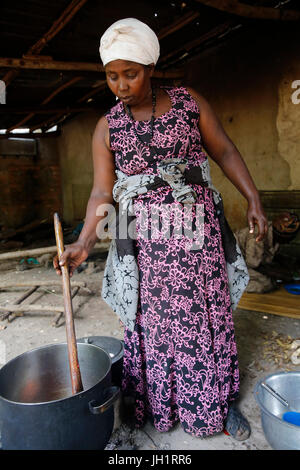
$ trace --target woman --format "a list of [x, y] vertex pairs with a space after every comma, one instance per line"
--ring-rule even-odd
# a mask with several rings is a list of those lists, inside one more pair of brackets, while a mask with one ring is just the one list
[[[178, 420], [186, 432], [196, 436], [206, 436], [225, 431], [238, 440], [247, 439], [250, 433], [249, 424], [235, 405], [239, 389], [239, 376], [229, 283], [225, 255], [224, 220], [220, 215], [220, 200], [207, 175], [209, 165], [204, 148], [248, 202], [247, 215], [251, 232], [258, 224], [257, 242], [266, 235], [267, 222], [255, 185], [240, 154], [226, 134], [206, 100], [193, 90], [182, 87], [152, 89], [151, 79], [159, 54], [159, 44], [155, 33], [145, 24], [135, 19], [129, 18], [114, 23], [101, 38], [100, 53], [106, 74], [108, 86], [119, 101], [97, 124], [93, 138], [94, 183], [87, 209], [85, 223], [77, 242], [67, 246], [60, 260], [54, 258], [54, 268], [60, 275], [60, 265], [69, 263], [70, 275], [85, 260], [97, 240], [96, 229], [103, 217], [95, 214], [99, 206], [131, 197], [133, 201], [137, 237], [133, 244], [138, 268], [138, 299], [134, 320], [126, 326], [126, 311], [125, 307], [123, 395], [133, 398], [136, 424], [141, 427], [148, 416], [159, 431], [168, 431]], [[178, 212], [190, 200], [195, 201], [194, 207], [201, 207], [202, 244], [189, 249], [187, 237], [163, 237], [160, 230], [151, 238], [142, 236], [143, 228], [142, 215], [157, 207], [161, 210], [159, 224], [164, 223], [169, 207], [175, 208], [171, 221], [172, 228], [177, 227]], [[109, 303], [109, 289], [113, 284], [114, 269], [108, 274], [114, 258], [110, 252], [104, 278], [106, 299], [110, 306], [123, 278], [121, 274]], [[193, 208], [188, 217], [194, 231], [197, 225], [196, 213]], [[120, 254], [123, 247], [119, 243], [118, 260], [125, 260]], [[124, 288], [124, 297], [127, 303], [127, 293], [132, 290]]]

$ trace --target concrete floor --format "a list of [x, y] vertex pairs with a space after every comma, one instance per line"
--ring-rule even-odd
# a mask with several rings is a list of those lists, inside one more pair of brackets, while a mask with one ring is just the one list
[[[300, 368], [288, 361], [276, 364], [270, 355], [266, 356], [266, 349], [272, 342], [272, 334], [281, 338], [300, 339], [300, 322], [296, 319], [237, 309], [234, 314], [241, 378], [240, 408], [249, 420], [252, 430], [250, 438], [243, 442], [236, 441], [222, 433], [208, 438], [195, 438], [184, 432], [178, 423], [170, 432], [160, 433], [148, 422], [143, 429], [131, 431], [126, 425], [122, 424], [113, 433], [108, 448], [118, 450], [135, 448], [140, 450], [272, 450], [266, 439], [261, 426], [260, 411], [254, 399], [253, 390], [256, 383], [260, 378], [273, 372], [287, 370], [296, 370]], [[0, 367], [6, 362], [28, 350], [44, 345], [65, 341], [65, 325], [58, 327], [51, 326], [55, 315], [49, 312], [29, 312], [11, 322], [0, 320]], [[73, 300], [77, 338], [89, 336], [111, 336], [122, 339], [122, 329], [116, 316], [101, 298], [100, 291], [103, 272], [103, 265], [90, 275], [84, 271], [73, 276], [72, 280], [83, 280], [92, 291], [92, 296], [81, 291]], [[30, 297], [30, 302], [34, 301], [39, 304], [62, 305], [63, 299], [60, 287], [51, 288], [51, 280], [59, 279], [52, 268], [39, 267], [24, 271], [13, 269], [0, 271], [0, 287], [2, 281], [32, 280], [49, 279], [49, 287], [41, 288]], [[0, 306], [20, 296], [24, 289], [0, 290]], [[117, 417], [116, 425], [120, 424]]]

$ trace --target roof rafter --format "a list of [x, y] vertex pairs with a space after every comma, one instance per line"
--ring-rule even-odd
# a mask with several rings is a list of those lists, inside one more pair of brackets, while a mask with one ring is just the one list
[[172, 23], [166, 27], [161, 29], [157, 35], [159, 39], [160, 40], [177, 31], [199, 17], [199, 12], [194, 12], [192, 11], [187, 13], [177, 20]]
[[38, 40], [35, 44], [31, 46], [27, 53], [28, 54], [35, 55], [40, 54], [41, 51], [49, 41], [59, 33], [65, 26], [67, 24], [71, 21], [74, 16], [82, 7], [88, 0], [72, 0], [71, 2], [62, 13], [58, 19], [54, 22], [46, 34]]
[[[7, 68], [33, 69], [44, 70], [58, 70], [82, 72], [100, 72], [104, 73], [104, 68], [100, 63], [78, 62], [73, 62], [55, 61], [48, 58], [38, 57], [34, 58], [0, 58], [0, 67]], [[181, 70], [171, 70], [167, 71], [155, 70], [153, 75], [157, 78], [179, 78], [183, 75]]]
[[[71, 2], [58, 18], [52, 25], [46, 34], [41, 38], [33, 45], [29, 49], [25, 54], [32, 55], [38, 55], [45, 46], [65, 25], [69, 23], [74, 16], [79, 10], [88, 0], [72, 0]], [[1, 79], [6, 83], [6, 88], [19, 73], [18, 69], [14, 70], [11, 70]]]
[[278, 8], [265, 7], [261, 6], [253, 6], [234, 0], [196, 0], [197, 2], [210, 7], [232, 14], [248, 18], [259, 19], [271, 20], [292, 21], [300, 21], [300, 12], [295, 10], [286, 10]]
[[57, 61], [47, 58], [36, 56], [36, 58], [26, 56], [23, 58], [6, 58], [0, 57], [0, 67], [6, 68], [23, 69], [51, 70], [74, 71], [101, 72], [105, 71], [100, 63], [75, 62], [71, 62]]
[[177, 51], [173, 51], [170, 53], [162, 57], [162, 65], [164, 65], [164, 62], [169, 61], [173, 56], [179, 52], [183, 53], [191, 50], [212, 39], [216, 38], [221, 35], [224, 34], [231, 28], [232, 24], [230, 21], [225, 23], [221, 24], [214, 28], [210, 30], [206, 33], [191, 41], [182, 44], [182, 45]]
[[[62, 110], [64, 111], [59, 111], [53, 116], [49, 119], [43, 121], [29, 128], [31, 132], [39, 128], [43, 128], [47, 129], [54, 125], [55, 122], [59, 122], [62, 118], [64, 119], [74, 111], [71, 110]], [[105, 80], [101, 84], [77, 100], [78, 105], [79, 104], [85, 102], [93, 96], [104, 90], [107, 85]]]
[[[47, 104], [58, 94], [65, 89], [68, 88], [79, 81], [82, 80], [82, 77], [75, 77], [70, 80], [59, 87], [50, 94], [41, 104], [43, 105]], [[32, 112], [25, 117], [20, 121], [12, 126], [8, 129], [7, 128], [7, 133], [11, 132], [12, 130], [17, 128], [21, 126], [25, 123], [29, 121], [35, 114], [36, 113]]]

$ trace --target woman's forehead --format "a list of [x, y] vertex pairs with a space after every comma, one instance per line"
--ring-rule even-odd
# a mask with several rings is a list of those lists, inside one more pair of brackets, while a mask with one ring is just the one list
[[144, 67], [143, 66], [143, 65], [136, 62], [125, 60], [118, 59], [110, 62], [105, 66], [105, 71], [108, 72], [124, 72], [128, 70], [136, 69]]

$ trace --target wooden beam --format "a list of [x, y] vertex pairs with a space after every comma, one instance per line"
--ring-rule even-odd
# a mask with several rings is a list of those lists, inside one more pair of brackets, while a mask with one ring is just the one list
[[[33, 293], [37, 290], [39, 286], [35, 286], [25, 292], [24, 294], [15, 301], [15, 304], [19, 305]], [[12, 312], [9, 312], [9, 311], [5, 313], [0, 315], [2, 321], [8, 318]]]
[[[44, 105], [51, 101], [55, 96], [65, 89], [71, 86], [75, 83], [76, 83], [82, 79], [82, 77], [75, 77], [70, 80], [59, 87], [50, 94], [41, 104]], [[31, 112], [19, 122], [7, 129], [7, 132], [11, 132], [14, 129], [20, 127], [30, 120], [35, 114], [36, 113]]]
[[[47, 33], [41, 38], [32, 46], [31, 46], [27, 52], [28, 55], [35, 55], [39, 54], [46, 44], [69, 22], [78, 11], [86, 2], [88, 0], [72, 0], [71, 2], [58, 18], [53, 24]], [[3, 79], [7, 87], [19, 73], [19, 67], [6, 73]]]
[[[19, 250], [14, 252], [10, 252], [0, 253], [0, 261], [12, 259], [22, 258], [26, 256], [38, 256], [43, 254], [52, 253], [57, 253], [57, 246], [56, 245], [52, 246], [38, 248], [35, 248], [27, 250]], [[108, 239], [102, 239], [101, 242], [97, 242], [94, 246], [93, 251], [100, 250], [100, 252], [104, 252], [108, 251], [112, 239], [106, 238]], [[1, 281], [0, 288], [7, 284], [6, 281]], [[52, 279], [51, 283], [56, 282], [61, 284], [61, 280], [53, 281]], [[33, 282], [31, 281], [21, 281], [23, 285], [28, 282]], [[16, 285], [16, 281], [12, 281], [13, 284]], [[42, 285], [40, 280], [38, 285]]]
[[3, 106], [1, 103], [0, 110], [0, 115], [4, 114], [8, 115], [9, 114], [26, 114], [30, 113], [46, 115], [44, 114], [53, 114], [60, 113], [62, 114], [76, 112], [83, 112], [89, 110], [93, 108], [93, 104], [89, 105], [79, 105], [59, 107], [59, 105], [51, 106], [38, 105], [26, 106], [12, 106], [4, 104]]
[[[21, 281], [17, 280], [11, 281], [2, 281], [0, 286], [0, 290], [5, 290], [16, 287], [31, 287], [35, 286], [39, 287], [44, 286], [60, 287], [63, 285], [62, 284], [60, 279], [56, 280], [51, 279], [47, 280], [37, 279], [39, 280], [29, 280]], [[85, 281], [77, 281], [71, 280], [71, 287], [79, 287], [83, 288], [83, 289], [87, 287], [87, 285]], [[55, 250], [53, 250], [53, 253], [55, 253]]]
[[37, 55], [37, 59], [21, 58], [0, 58], [0, 67], [7, 68], [29, 69], [44, 70], [54, 70], [75, 71], [104, 72], [103, 66], [99, 63], [73, 62], [69, 62], [49, 60], [40, 60]]
[[[58, 61], [53, 61], [50, 57], [44, 56], [42, 57], [34, 56], [40, 53], [44, 46], [64, 27], [87, 0], [73, 0], [63, 13], [46, 34], [24, 54], [22, 59], [0, 58], [0, 66], [5, 67], [12, 67], [14, 68], [5, 75], [4, 80], [7, 86], [17, 75], [20, 68], [56, 70], [75, 70], [103, 72], [104, 68], [101, 64], [77, 63], [69, 63]], [[159, 40], [178, 30], [191, 22], [199, 16], [199, 12], [188, 12], [188, 13], [165, 28], [158, 33]], [[177, 71], [163, 71], [155, 70], [154, 77], [159, 78], [175, 79], [182, 78], [184, 74]], [[29, 115], [8, 129], [8, 132], [22, 125], [30, 120], [34, 115], [33, 111]], [[33, 126], [30, 130], [34, 130], [46, 124], [49, 125], [49, 120], [38, 125]], [[59, 117], [63, 114], [59, 114], [52, 119], [52, 121]], [[92, 89], [90, 97], [95, 93]]]
[[63, 312], [65, 307], [41, 305], [33, 304], [20, 305], [16, 304], [7, 304], [4, 306], [0, 305], [0, 310], [12, 312], [18, 311], [19, 312], [40, 311], [46, 311]]
[[36, 133], [14, 133], [12, 132], [4, 134], [0, 134], [0, 140], [8, 139], [11, 138], [15, 139], [20, 138], [31, 138], [29, 139], [44, 138], [57, 137], [61, 135], [61, 131], [57, 129], [57, 131], [50, 132]]
[[2, 81], [4, 81], [4, 82], [6, 86], [7, 87], [19, 73], [19, 70], [17, 69], [11, 69], [3, 76]]
[[107, 86], [107, 82], [108, 81], [104, 80], [98, 84], [98, 86], [93, 88], [87, 93], [77, 100], [77, 103], [82, 103], [84, 102], [93, 96], [104, 90]]
[[49, 129], [55, 125], [57, 125], [64, 121], [66, 117], [76, 111], [71, 111], [69, 112], [59, 112], [54, 116], [48, 119], [38, 123], [31, 127], [30, 126], [30, 131], [32, 132], [37, 129], [42, 129], [45, 131]]
[[[48, 61], [45, 67], [39, 67], [37, 61], [39, 60], [38, 55], [46, 44], [67, 24], [84, 4], [88, 0], [73, 0], [60, 16], [53, 24], [47, 33], [38, 41], [32, 46], [31, 46], [27, 52], [23, 54], [23, 59], [0, 59], [0, 65], [3, 67], [8, 67], [13, 69], [8, 71], [2, 79], [6, 83], [6, 88], [19, 73], [19, 69], [24, 68], [31, 68], [36, 69], [49, 67], [49, 69], [62, 70], [103, 71], [101, 64], [89, 64], [79, 65], [82, 63], [73, 63], [73, 68], [70, 68], [70, 64], [63, 62]], [[172, 24], [163, 29], [158, 33], [158, 37], [161, 39], [176, 31], [195, 19], [200, 14], [197, 12], [188, 13]], [[45, 57], [39, 59], [45, 62]]]
[[58, 19], [54, 22], [48, 32], [33, 45], [32, 45], [28, 51], [28, 54], [36, 55], [40, 53], [47, 43], [54, 37], [64, 28], [88, 0], [72, 0], [71, 2], [62, 13]]
[[179, 52], [182, 51], [182, 52], [191, 50], [196, 47], [197, 47], [202, 44], [211, 39], [217, 37], [222, 34], [223, 34], [232, 26], [232, 22], [227, 22], [222, 24], [193, 40], [186, 43], [183, 43], [181, 47], [176, 51], [172, 51], [172, 52], [162, 57], [161, 61], [162, 63], [163, 64]]
[[199, 17], [199, 12], [188, 12], [188, 13], [184, 15], [180, 18], [171, 24], [167, 26], [159, 31], [158, 36], [159, 40], [160, 40], [169, 35], [177, 31], [183, 27], [190, 23], [194, 20]]
[[210, 7], [235, 15], [253, 19], [275, 20], [288, 21], [300, 21], [300, 11], [292, 10], [286, 10], [278, 8], [265, 7], [259, 6], [252, 6], [238, 1], [232, 0], [196, 0], [197, 2], [209, 7]]
[[[60, 112], [58, 111], [56, 115], [51, 117], [51, 118], [43, 121], [37, 124], [30, 128], [30, 131], [32, 131], [39, 128], [44, 128], [46, 129], [52, 126], [54, 122], [57, 122], [61, 117], [66, 115], [67, 116], [73, 112], [77, 112], [75, 111], [70, 110], [69, 112]], [[98, 86], [87, 93], [79, 99], [77, 101], [78, 104], [82, 103], [90, 98], [96, 94], [102, 91], [106, 88], [107, 84], [106, 80], [105, 80]], [[87, 109], [91, 109], [90, 105]]]
[[[52, 61], [33, 59], [4, 58], [3, 58], [0, 57], [0, 67], [9, 68], [31, 69], [44, 70], [62, 70], [69, 71], [86, 72], [84, 71], [93, 72], [104, 72], [103, 66], [99, 63], [72, 62]], [[169, 70], [163, 71], [158, 69], [154, 71], [154, 77], [158, 78], [179, 79], [184, 76], [184, 71], [179, 69], [173, 70]]]
[[[31, 132], [36, 129], [41, 128], [45, 125], [51, 124], [53, 120], [58, 118], [63, 115], [74, 113], [89, 111], [94, 109], [95, 104], [80, 104], [87, 101], [91, 97], [95, 95], [101, 91], [106, 88], [107, 84], [105, 80], [103, 83], [97, 87], [94, 88], [77, 100], [78, 105], [70, 106], [65, 106], [61, 108], [56, 106], [37, 105], [27, 106], [19, 107], [21, 106], [0, 105], [0, 114], [26, 114], [30, 113], [39, 114], [56, 114], [52, 118], [30, 127]], [[39, 135], [38, 133], [33, 135]], [[13, 134], [14, 136], [17, 134]]]
[[[74, 70], [103, 72], [104, 68], [101, 64], [75, 63], [69, 63], [57, 61], [53, 61], [51, 58], [46, 56], [38, 57], [37, 56], [48, 42], [68, 23], [81, 7], [85, 4], [87, 0], [73, 0], [58, 19], [53, 24], [47, 33], [38, 41], [24, 54], [22, 59], [0, 58], [0, 66], [5, 67], [13, 67], [4, 77], [4, 82], [8, 85], [18, 74], [20, 69], [25, 68], [35, 69], [60, 70]], [[165, 28], [157, 35], [161, 39], [178, 30], [191, 22], [199, 16], [199, 12], [188, 12], [188, 13]], [[155, 78], [171, 78], [175, 79], [182, 78], [183, 74], [176, 71], [168, 71], [170, 72], [156, 70], [154, 74]], [[27, 116], [13, 126], [8, 129], [8, 133], [12, 130], [21, 126], [27, 122], [34, 116], [35, 112], [30, 112]], [[46, 124], [49, 125], [49, 120], [34, 126], [30, 130], [32, 131]], [[62, 116], [62, 113], [58, 114], [52, 118], [52, 122]], [[86, 99], [94, 94], [94, 89], [86, 96]], [[54, 96], [58, 93], [55, 91]], [[85, 97], [82, 98], [82, 102], [85, 98]]]

